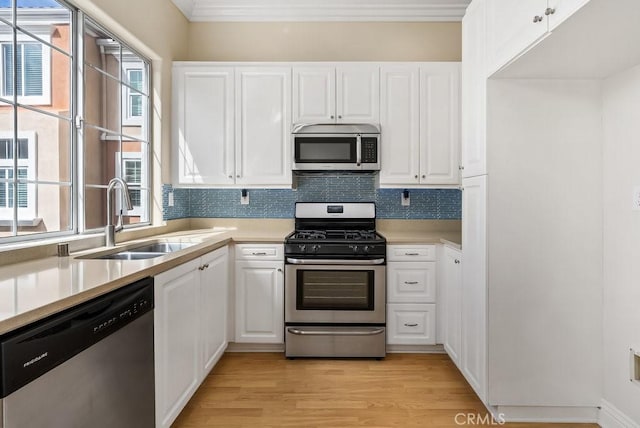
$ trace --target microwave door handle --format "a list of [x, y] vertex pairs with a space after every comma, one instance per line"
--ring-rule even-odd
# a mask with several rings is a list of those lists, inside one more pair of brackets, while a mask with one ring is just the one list
[[361, 166], [361, 162], [362, 158], [361, 153], [362, 149], [361, 136], [359, 133], [356, 138], [356, 155], [357, 157], [356, 162], [358, 167]]

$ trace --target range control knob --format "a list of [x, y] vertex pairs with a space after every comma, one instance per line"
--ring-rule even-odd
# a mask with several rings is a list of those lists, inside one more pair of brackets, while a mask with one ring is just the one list
[[306, 245], [304, 244], [300, 244], [299, 247], [299, 251], [302, 253], [306, 252]]
[[319, 246], [321, 245], [313, 245], [311, 249], [311, 250], [313, 253], [317, 253], [321, 247]]
[[368, 246], [370, 245], [365, 245], [363, 248], [363, 252], [365, 253], [369, 253], [369, 251], [370, 251], [372, 247]]

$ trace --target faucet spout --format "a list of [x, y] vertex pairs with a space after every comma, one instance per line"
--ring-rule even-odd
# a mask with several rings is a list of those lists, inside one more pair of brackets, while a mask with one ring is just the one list
[[112, 196], [116, 187], [120, 187], [122, 191], [123, 197], [127, 210], [132, 210], [133, 206], [131, 200], [128, 186], [125, 181], [118, 177], [115, 177], [109, 181], [107, 189], [107, 214], [105, 232], [105, 236], [106, 246], [110, 247], [115, 246], [115, 233], [122, 230], [122, 213], [117, 214], [118, 218], [116, 226], [113, 224], [112, 215]]

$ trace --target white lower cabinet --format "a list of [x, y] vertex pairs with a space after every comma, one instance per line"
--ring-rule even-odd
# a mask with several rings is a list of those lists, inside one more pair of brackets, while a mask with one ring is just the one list
[[283, 246], [267, 244], [242, 244], [236, 246], [236, 291], [235, 341], [239, 343], [283, 343], [284, 315], [284, 273]]
[[158, 275], [154, 279], [155, 301], [154, 325], [155, 378], [156, 388], [156, 427], [168, 427], [172, 424], [226, 348], [226, 313], [225, 309], [228, 284], [228, 249], [224, 247]]
[[441, 292], [441, 306], [443, 310], [444, 331], [443, 344], [446, 352], [455, 364], [460, 368], [460, 362], [462, 339], [462, 256], [461, 251], [445, 246], [443, 251], [442, 266], [441, 272], [442, 274], [440, 288]]
[[436, 342], [436, 327], [435, 323], [436, 313], [436, 304], [397, 304], [387, 303], [387, 344], [410, 345], [434, 345]]
[[387, 345], [431, 345], [436, 344], [436, 249], [435, 245], [388, 245], [387, 250], [388, 259], [387, 268]]

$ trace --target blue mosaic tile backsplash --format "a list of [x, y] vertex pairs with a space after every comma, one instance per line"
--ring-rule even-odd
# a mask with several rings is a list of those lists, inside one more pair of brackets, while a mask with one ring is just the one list
[[[294, 202], [345, 202], [376, 201], [377, 217], [387, 219], [461, 219], [461, 192], [457, 189], [410, 189], [410, 207], [401, 206], [401, 197], [403, 189], [376, 189], [376, 177], [369, 175], [346, 175], [342, 176], [299, 176], [297, 189], [248, 189], [250, 204], [240, 205], [241, 189], [174, 188], [170, 185], [163, 185], [163, 216], [165, 220], [184, 218], [294, 218]], [[174, 193], [174, 207], [168, 207], [168, 192]]]

